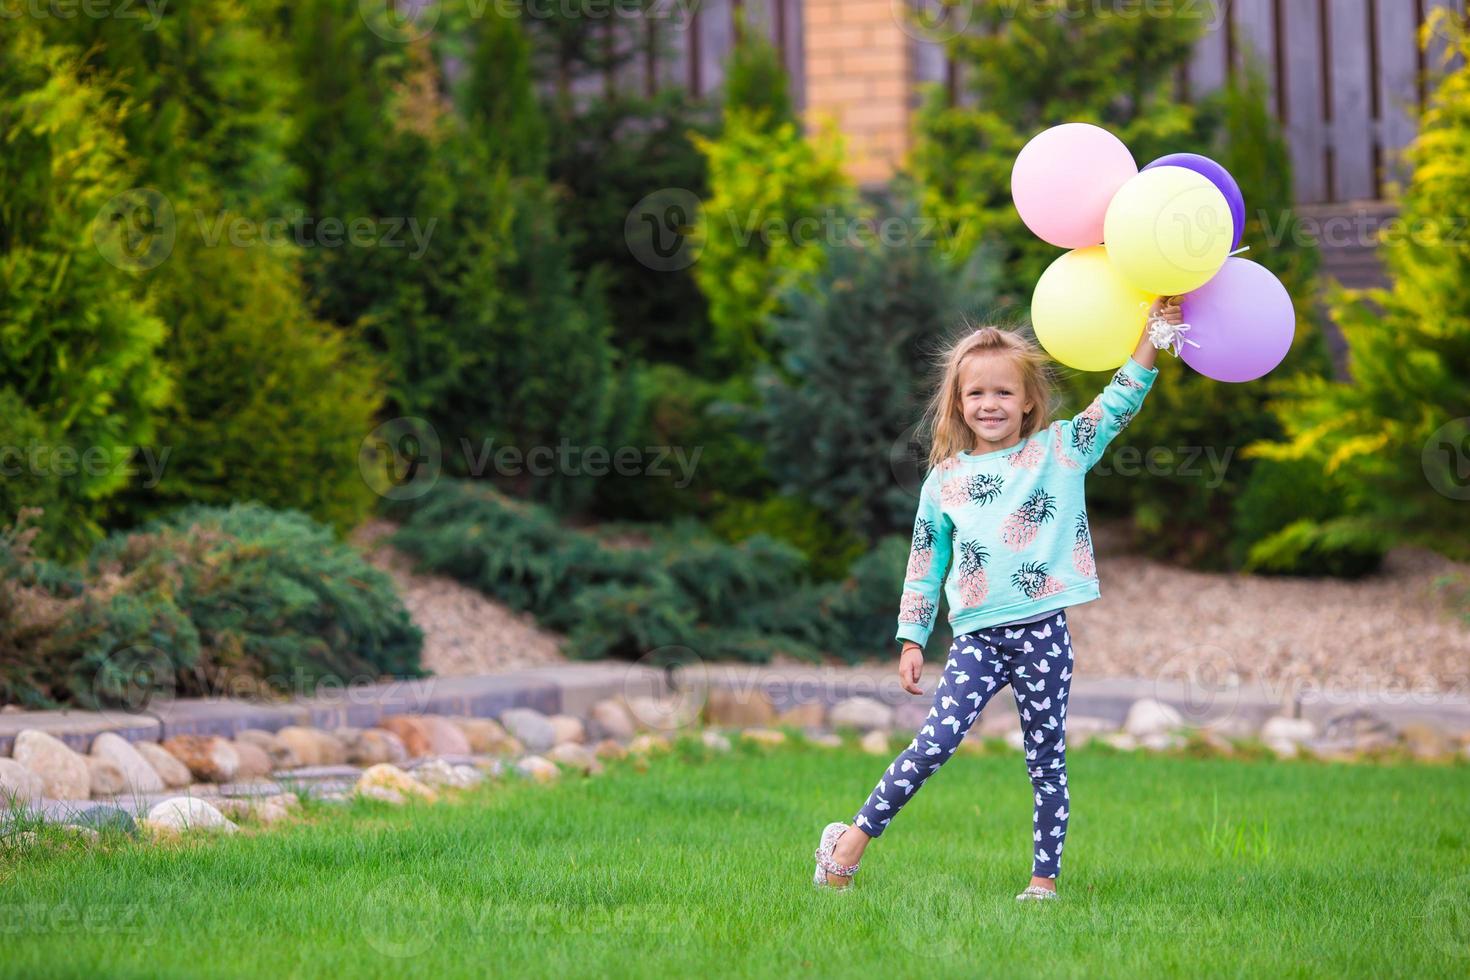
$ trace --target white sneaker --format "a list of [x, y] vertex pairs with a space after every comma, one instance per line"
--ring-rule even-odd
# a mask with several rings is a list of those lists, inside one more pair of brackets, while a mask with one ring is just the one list
[[1054, 900], [1058, 898], [1057, 893], [1053, 890], [1044, 888], [1033, 884], [1028, 886], [1025, 890], [1015, 896], [1018, 901], [1041, 900]]

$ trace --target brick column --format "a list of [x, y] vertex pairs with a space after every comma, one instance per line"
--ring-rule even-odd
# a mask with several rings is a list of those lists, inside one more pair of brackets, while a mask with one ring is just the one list
[[847, 140], [847, 172], [859, 185], [886, 181], [903, 160], [909, 148], [910, 109], [909, 104], [910, 43], [893, 14], [892, 0], [806, 0], [803, 25], [806, 80], [806, 118], [810, 130], [822, 114], [834, 118]]

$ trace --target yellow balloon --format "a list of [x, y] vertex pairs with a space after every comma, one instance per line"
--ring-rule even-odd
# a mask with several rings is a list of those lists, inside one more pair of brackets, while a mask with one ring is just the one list
[[1104, 224], [1106, 253], [1121, 275], [1135, 287], [1159, 295], [1178, 295], [1196, 290], [1210, 280], [1221, 269], [1233, 245], [1234, 221], [1226, 197], [1207, 177], [1183, 167], [1164, 166], [1141, 172], [1122, 186], [1109, 205]]
[[1070, 251], [1054, 261], [1036, 283], [1031, 312], [1033, 327], [1038, 341], [1058, 361], [1077, 370], [1100, 371], [1119, 368], [1134, 351], [1145, 329], [1148, 308], [1156, 297], [1127, 283], [1112, 265], [1103, 245]]

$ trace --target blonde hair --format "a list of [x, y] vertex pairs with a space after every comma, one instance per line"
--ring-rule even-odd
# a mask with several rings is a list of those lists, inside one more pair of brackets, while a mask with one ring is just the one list
[[1028, 399], [1034, 402], [1032, 410], [1024, 415], [1020, 432], [1023, 440], [1047, 427], [1055, 409], [1056, 389], [1049, 358], [1033, 338], [1020, 332], [995, 326], [976, 327], [963, 317], [960, 332], [935, 359], [937, 381], [920, 429], [930, 431], [929, 466], [931, 470], [963, 450], [971, 450], [979, 446], [975, 433], [964, 421], [962, 399], [959, 392], [961, 366], [966, 359], [975, 356], [1009, 357], [1023, 380], [1023, 402]]

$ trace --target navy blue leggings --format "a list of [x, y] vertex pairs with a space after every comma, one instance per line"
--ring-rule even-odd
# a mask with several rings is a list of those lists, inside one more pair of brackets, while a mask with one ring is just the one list
[[1023, 735], [1027, 767], [1034, 791], [1032, 876], [1057, 878], [1069, 814], [1065, 751], [1066, 699], [1070, 690], [1073, 656], [1064, 610], [1040, 622], [977, 631], [956, 637], [950, 649], [944, 674], [936, 684], [933, 707], [913, 740], [893, 761], [853, 821], [871, 837], [880, 837], [893, 817], [924, 783], [953, 754], [994, 693], [1010, 683], [1016, 699]]

